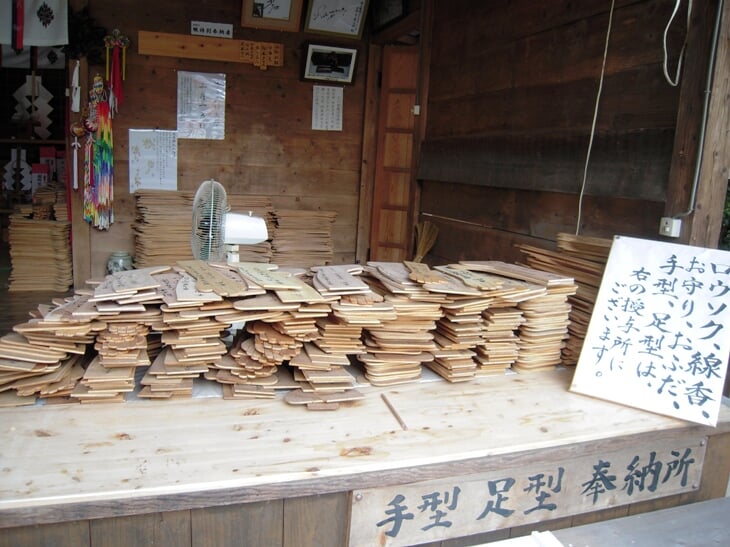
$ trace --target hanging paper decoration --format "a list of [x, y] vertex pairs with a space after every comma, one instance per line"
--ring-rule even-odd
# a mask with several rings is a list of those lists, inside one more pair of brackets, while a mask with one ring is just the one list
[[116, 113], [124, 98], [122, 81], [126, 78], [126, 50], [130, 43], [128, 38], [120, 33], [119, 29], [114, 29], [111, 35], [107, 35], [104, 40], [106, 51], [106, 79], [109, 89], [109, 99], [112, 115]]
[[16, 100], [15, 111], [11, 119], [16, 123], [28, 123], [32, 128], [33, 133], [42, 139], [48, 139], [51, 135], [49, 128], [52, 123], [50, 115], [53, 109], [50, 104], [53, 95], [42, 84], [42, 78], [37, 75], [26, 75], [26, 82], [13, 93], [13, 98]]
[[26, 46], [56, 46], [68, 43], [68, 0], [13, 0], [13, 47], [18, 50]]
[[78, 151], [81, 146], [78, 139], [84, 136], [86, 132], [84, 125], [80, 122], [73, 122], [70, 127], [70, 131], [73, 138], [73, 141], [71, 145], [74, 150], [73, 157], [72, 186], [74, 190], [78, 189]]
[[84, 121], [84, 127], [88, 133], [85, 149], [84, 174], [84, 219], [95, 227], [101, 229], [108, 229], [113, 221], [113, 154], [112, 119], [108, 93], [101, 75], [95, 75], [89, 97], [89, 110], [88, 115]]
[[71, 112], [80, 112], [80, 103], [81, 89], [79, 79], [80, 63], [79, 59], [75, 60], [74, 67], [72, 71], [71, 82]]

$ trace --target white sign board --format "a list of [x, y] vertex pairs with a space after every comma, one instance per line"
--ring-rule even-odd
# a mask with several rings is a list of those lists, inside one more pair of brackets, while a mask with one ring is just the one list
[[129, 129], [129, 192], [133, 193], [139, 189], [177, 190], [177, 132], [168, 130], [151, 130]]
[[575, 392], [706, 425], [716, 425], [720, 408], [730, 346], [730, 252], [676, 244], [616, 236], [614, 240], [570, 390]]
[[312, 119], [312, 130], [337, 131], [342, 131], [343, 123], [343, 88], [339, 87], [325, 86], [320, 86], [314, 85], [313, 90]]
[[225, 110], [226, 88], [226, 75], [222, 73], [203, 73], [178, 71], [177, 108], [177, 128], [178, 138], [223, 140], [225, 136]]

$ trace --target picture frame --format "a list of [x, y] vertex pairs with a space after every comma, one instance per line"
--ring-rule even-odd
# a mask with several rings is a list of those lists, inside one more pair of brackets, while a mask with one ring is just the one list
[[302, 75], [302, 80], [322, 81], [349, 84], [353, 83], [356, 66], [358, 48], [351, 48], [324, 44], [306, 43], [304, 47], [305, 51]]
[[407, 0], [372, 0], [369, 14], [371, 21], [371, 25], [373, 32], [378, 32], [391, 24], [403, 18], [407, 13]]
[[301, 17], [303, 6], [303, 0], [242, 0], [242, 5], [241, 26], [255, 28], [295, 32], [300, 29]]
[[310, 0], [305, 20], [304, 31], [307, 32], [349, 38], [361, 39], [367, 17], [369, 0]]

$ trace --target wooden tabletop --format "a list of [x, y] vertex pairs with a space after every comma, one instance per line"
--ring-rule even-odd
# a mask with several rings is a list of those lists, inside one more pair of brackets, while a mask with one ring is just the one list
[[362, 388], [366, 398], [332, 412], [315, 412], [287, 404], [282, 400], [224, 400], [218, 397], [160, 401], [141, 400], [122, 403], [51, 405], [0, 409], [0, 527], [205, 506], [347, 490], [455, 476], [519, 460], [586, 443], [614, 443], [617, 438], [683, 429], [708, 434], [730, 431], [730, 407], [725, 400], [717, 428], [693, 424], [568, 392], [572, 370], [487, 377], [455, 385], [439, 379], [387, 388]]

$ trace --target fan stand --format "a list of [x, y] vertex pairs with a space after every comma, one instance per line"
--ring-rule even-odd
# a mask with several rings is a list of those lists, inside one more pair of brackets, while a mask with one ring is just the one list
[[226, 259], [227, 263], [239, 263], [239, 244], [225, 244], [226, 254]]

